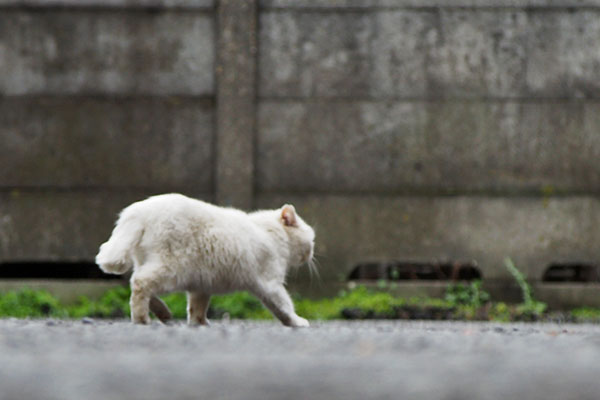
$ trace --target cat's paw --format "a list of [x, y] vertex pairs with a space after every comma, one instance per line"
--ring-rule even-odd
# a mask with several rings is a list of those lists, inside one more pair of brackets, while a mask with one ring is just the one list
[[292, 321], [290, 325], [292, 327], [298, 327], [296, 328], [305, 327], [309, 327], [310, 325], [309, 321], [307, 319], [297, 316], [292, 320]]
[[135, 324], [140, 324], [147, 325], [151, 323], [151, 320], [148, 314], [144, 316], [132, 316], [132, 322]]
[[189, 326], [204, 326], [208, 327], [212, 325], [211, 324], [210, 321], [206, 318], [188, 318], [188, 320], [187, 322]]

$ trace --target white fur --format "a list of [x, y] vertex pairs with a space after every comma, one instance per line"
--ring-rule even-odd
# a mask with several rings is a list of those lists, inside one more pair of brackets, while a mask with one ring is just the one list
[[188, 324], [207, 324], [206, 313], [211, 295], [238, 290], [247, 290], [257, 296], [286, 326], [309, 326], [308, 321], [295, 313], [293, 304], [284, 286], [286, 271], [311, 260], [313, 255], [314, 231], [295, 212], [293, 206], [286, 205], [280, 209], [246, 213], [237, 209], [219, 207], [178, 194], [164, 194], [134, 203], [122, 211], [110, 239], [101, 246], [95, 262], [107, 273], [123, 274], [133, 267], [131, 304], [132, 322], [149, 323], [149, 302], [152, 297], [164, 293], [184, 290], [188, 292]]

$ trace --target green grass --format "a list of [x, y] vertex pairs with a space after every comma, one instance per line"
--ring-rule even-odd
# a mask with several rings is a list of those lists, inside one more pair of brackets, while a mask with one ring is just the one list
[[[486, 320], [509, 321], [521, 318], [523, 312], [518, 305], [507, 305], [503, 303], [493, 303], [487, 300], [489, 296], [481, 288], [480, 283], [476, 282], [467, 285], [449, 285], [445, 299], [421, 298], [411, 298], [407, 299], [394, 296], [388, 292], [378, 291], [359, 286], [351, 290], [341, 292], [336, 297], [317, 300], [295, 297], [294, 301], [298, 314], [311, 320], [354, 319], [372, 318], [385, 319], [412, 318]], [[123, 287], [108, 290], [99, 300], [91, 300], [82, 296], [75, 304], [63, 305], [47, 291], [26, 289], [0, 293], [0, 317], [35, 318], [44, 317], [67, 318], [128, 318], [130, 289]], [[273, 319], [271, 315], [255, 297], [245, 291], [231, 294], [212, 297], [209, 313], [210, 318], [221, 318], [227, 315], [231, 318], [240, 319]], [[175, 319], [184, 319], [186, 315], [186, 297], [181, 292], [163, 296]], [[587, 320], [594, 318], [600, 321], [600, 310], [595, 314], [587, 308], [585, 312], [580, 310], [578, 315]]]
[[[521, 288], [524, 301], [518, 305], [492, 301], [489, 294], [483, 290], [481, 281], [448, 284], [444, 299], [415, 297], [406, 299], [397, 297], [386, 291], [369, 289], [363, 286], [340, 292], [336, 297], [315, 300], [296, 296], [294, 302], [298, 314], [310, 320], [359, 319], [375, 318], [382, 319], [441, 319], [464, 320], [486, 320], [502, 322], [515, 321], [551, 320], [557, 316], [546, 312], [546, 304], [535, 300], [531, 288], [520, 272], [508, 258], [504, 263]], [[126, 286], [108, 290], [98, 301], [82, 297], [74, 304], [64, 305], [49, 293], [42, 290], [24, 289], [0, 293], [0, 317], [35, 318], [44, 317], [67, 318], [128, 318], [130, 290]], [[245, 291], [231, 294], [212, 297], [208, 318], [222, 318], [226, 316], [237, 319], [272, 319], [273, 317], [255, 297]], [[581, 308], [560, 314], [560, 318], [575, 322], [591, 322], [600, 323], [600, 309]], [[162, 296], [176, 319], [186, 319], [186, 297], [182, 292]]]
[[[272, 318], [270, 313], [264, 308], [258, 299], [246, 292], [238, 292], [226, 295], [212, 296], [209, 312], [209, 316], [213, 318], [222, 318], [226, 313], [230, 318], [241, 319], [268, 319]], [[186, 296], [182, 293], [174, 293], [161, 297], [170, 308], [174, 318], [181, 319], [186, 318]]]
[[356, 309], [366, 312], [371, 312], [382, 317], [389, 315], [393, 312], [394, 307], [401, 305], [404, 300], [397, 298], [386, 292], [373, 292], [368, 290], [364, 287], [358, 287], [349, 291], [343, 291], [336, 297], [317, 300], [303, 299], [296, 299], [295, 303], [298, 314], [306, 318], [315, 320], [324, 320], [339, 319], [343, 317], [343, 310]]
[[579, 322], [594, 323], [600, 323], [600, 309], [591, 308], [587, 307], [581, 307], [583, 308], [578, 308], [571, 310], [571, 314], [575, 321]]
[[[80, 318], [84, 317], [105, 318], [124, 318], [129, 316], [129, 301], [130, 291], [126, 286], [109, 290], [99, 299], [94, 301], [84, 297], [79, 298], [75, 304], [63, 305], [47, 291], [26, 289], [0, 293], [0, 317], [34, 318], [42, 317]], [[396, 308], [408, 305], [418, 305], [423, 306], [434, 305], [452, 307], [446, 301], [433, 299], [419, 299], [415, 298], [407, 300], [393, 296], [386, 292], [374, 291], [361, 286], [352, 290], [341, 292], [337, 297], [317, 300], [296, 297], [294, 300], [298, 314], [310, 319], [324, 320], [344, 318], [344, 310], [355, 310], [381, 318], [394, 318]], [[271, 315], [255, 297], [246, 292], [239, 292], [212, 297], [209, 314], [212, 318], [221, 318], [227, 314], [230, 318], [243, 319], [272, 319]], [[182, 292], [161, 296], [173, 313], [174, 318], [181, 319], [186, 318], [186, 297]]]
[[49, 293], [44, 291], [36, 291], [29, 289], [22, 289], [17, 291], [11, 291], [0, 295], [0, 316], [21, 318], [32, 317], [32, 318], [49, 316], [54, 317], [64, 317], [68, 315], [60, 304], [58, 300]]

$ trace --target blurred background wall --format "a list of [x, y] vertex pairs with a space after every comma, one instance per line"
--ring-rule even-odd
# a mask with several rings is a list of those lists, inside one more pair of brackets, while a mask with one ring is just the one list
[[311, 282], [304, 270], [291, 277], [291, 284], [304, 293], [331, 294], [352, 280], [400, 279], [396, 290], [406, 294], [442, 293], [448, 279], [482, 277], [492, 294], [509, 298], [516, 293], [502, 260], [509, 256], [536, 286], [538, 297], [553, 304], [600, 304], [597, 264], [600, 260], [600, 0], [339, 0], [0, 0], [0, 264], [0, 276], [18, 263], [92, 263], [99, 245], [108, 237], [120, 208], [152, 194], [175, 191], [206, 200], [247, 209], [278, 207], [290, 201], [316, 230], [322, 282]]

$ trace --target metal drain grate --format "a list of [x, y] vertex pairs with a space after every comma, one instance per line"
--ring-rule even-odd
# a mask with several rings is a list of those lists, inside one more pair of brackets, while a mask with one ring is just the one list
[[560, 264], [556, 263], [549, 266], [543, 274], [542, 280], [546, 282], [600, 282], [600, 270], [598, 266], [584, 263], [568, 263]]
[[89, 262], [36, 262], [10, 262], [0, 263], [0, 279], [75, 279], [109, 280], [114, 279], [122, 279], [122, 276], [103, 273], [95, 263]]
[[392, 262], [371, 262], [358, 264], [351, 272], [348, 277], [348, 280], [379, 280], [383, 279], [388, 280], [463, 280], [467, 281], [481, 279], [482, 275], [481, 272], [474, 263], [454, 262], [430, 263], [394, 261]]

